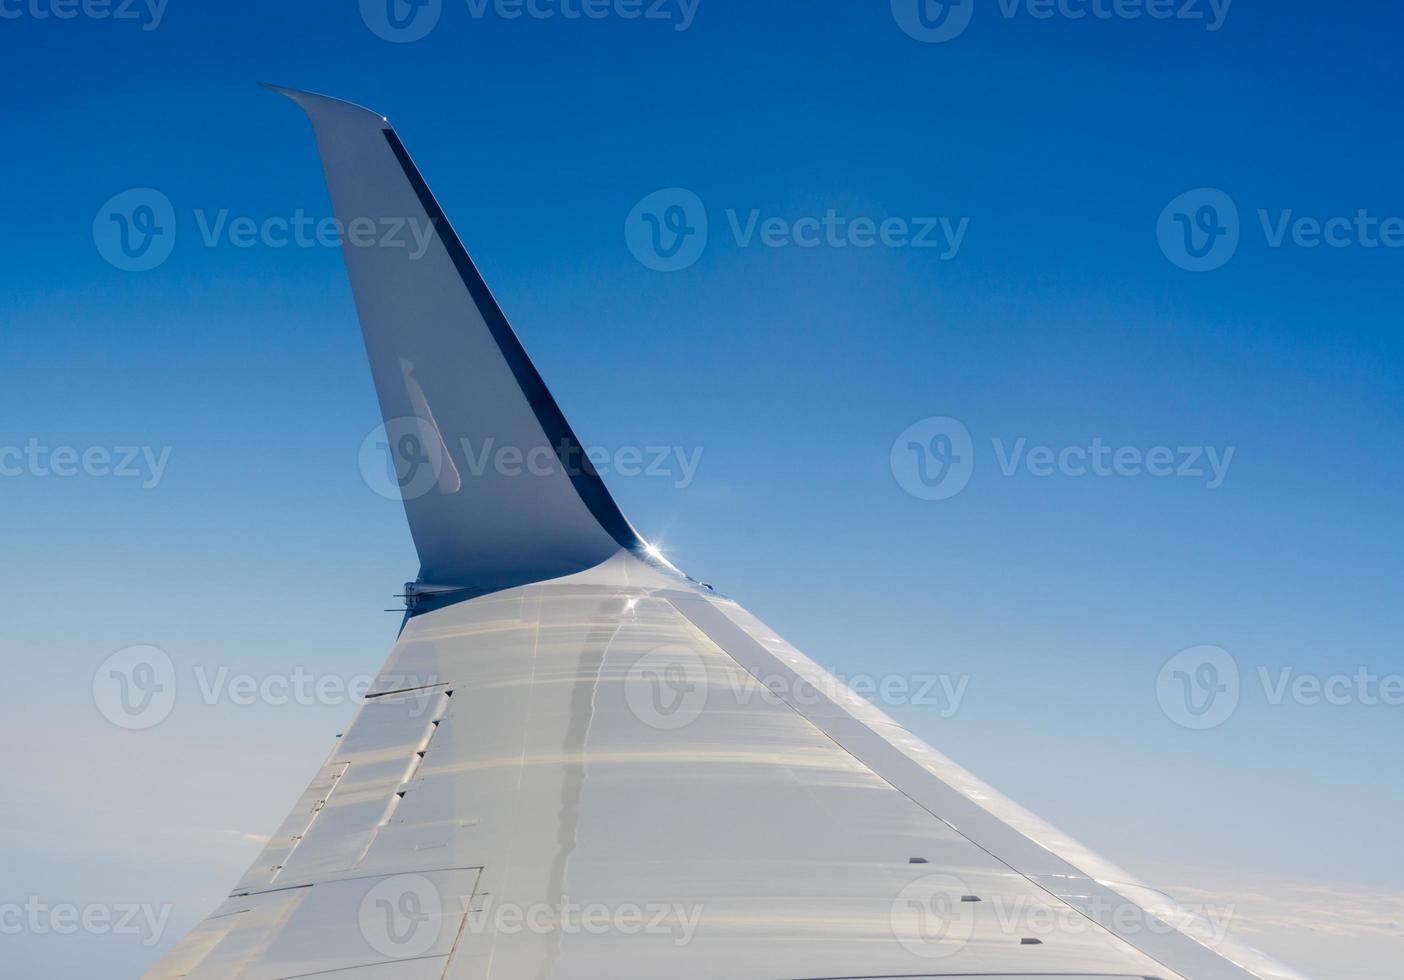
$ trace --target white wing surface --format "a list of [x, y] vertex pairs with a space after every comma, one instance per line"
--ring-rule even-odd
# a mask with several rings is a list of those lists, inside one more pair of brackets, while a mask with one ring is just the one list
[[[428, 252], [346, 245], [345, 254], [407, 515], [422, 564], [402, 634], [358, 717], [227, 901], [146, 975], [151, 980], [263, 980], [313, 976], [356, 980], [838, 980], [842, 978], [981, 977], [987, 980], [1302, 980], [1187, 913], [1000, 796], [852, 693], [744, 610], [652, 555], [619, 512], [395, 134], [380, 115], [325, 97], [287, 91], [311, 116], [338, 218], [430, 222], [435, 232]], [[506, 473], [471, 465], [486, 440], [537, 462]]]

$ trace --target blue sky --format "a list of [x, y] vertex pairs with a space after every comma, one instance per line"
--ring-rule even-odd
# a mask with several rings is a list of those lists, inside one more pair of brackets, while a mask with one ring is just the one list
[[[1396, 4], [1198, 4], [1209, 20], [1035, 15], [1026, 4], [980, 2], [960, 36], [934, 44], [907, 33], [888, 3], [662, 4], [660, 19], [509, 17], [493, 5], [448, 0], [425, 38], [394, 44], [375, 33], [376, 4], [244, 4], [235, 10], [172, 0], [135, 18], [51, 17], [54, 0], [0, 0], [9, 137], [2, 201], [0, 447], [147, 448], [135, 475], [56, 475], [25, 457], [3, 476], [11, 785], [0, 902], [174, 904], [161, 940], [24, 933], [0, 938], [32, 976], [138, 973], [224, 891], [273, 829], [355, 707], [177, 702], [169, 719], [148, 732], [110, 726], [93, 707], [92, 674], [110, 653], [138, 643], [164, 649], [182, 672], [225, 666], [259, 678], [300, 665], [321, 675], [373, 673], [394, 639], [391, 595], [417, 571], [400, 507], [370, 492], [356, 461], [379, 418], [339, 252], [203, 232], [227, 219], [289, 219], [330, 213], [307, 121], [295, 108], [254, 85], [268, 81], [339, 95], [385, 112], [399, 131], [585, 443], [702, 452], [694, 478], [606, 476], [625, 511], [670, 556], [844, 677], [941, 674], [969, 685], [953, 713], [918, 704], [885, 705], [903, 723], [1019, 801], [1157, 883], [1217, 892], [1404, 893], [1404, 704], [1272, 702], [1285, 669], [1290, 679], [1404, 672], [1399, 572], [1403, 242], [1372, 245], [1403, 215]], [[1212, 730], [1191, 730], [1161, 707], [1162, 666], [1189, 648], [1221, 647], [1242, 675], [1238, 710]], [[1206, 476], [1035, 474], [1013, 447], [1233, 452], [1218, 487]], [[104, 205], [120, 192], [151, 187], [170, 202], [175, 237], [168, 260], [143, 273], [107, 261], [93, 238]], [[777, 218], [964, 227], [958, 247], [769, 246], [732, 229]], [[685, 269], [658, 272], [632, 254], [625, 219], [649, 195], [682, 188], [708, 217], [701, 253]], [[1251, 938], [1308, 970], [1321, 958], [1338, 980], [1385, 978], [1404, 946], [1398, 930], [1302, 945], [1299, 920]], [[905, 490], [903, 432], [923, 419], [969, 436], [959, 492], [934, 502]], [[1205, 272], [1175, 245], [1209, 201], [1232, 236], [1181, 240], [1221, 264]], [[1313, 218], [1337, 243], [1311, 247]]]

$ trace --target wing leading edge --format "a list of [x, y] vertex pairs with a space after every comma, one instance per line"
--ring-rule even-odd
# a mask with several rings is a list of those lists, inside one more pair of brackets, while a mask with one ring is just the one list
[[[362, 980], [673, 977], [742, 980], [982, 976], [990, 980], [1056, 976], [1068, 980], [1302, 980], [1119, 871], [991, 790], [854, 694], [741, 608], [651, 558], [592, 470], [573, 461], [577, 441], [384, 118], [334, 99], [283, 90], [310, 113], [339, 219], [421, 217], [435, 229], [434, 245], [417, 259], [346, 246], [346, 259], [426, 588], [445, 592], [408, 621], [358, 718], [226, 902], [146, 975], [151, 980], [325, 976]], [[471, 470], [464, 439], [490, 440], [554, 457], [552, 472], [516, 477]]]

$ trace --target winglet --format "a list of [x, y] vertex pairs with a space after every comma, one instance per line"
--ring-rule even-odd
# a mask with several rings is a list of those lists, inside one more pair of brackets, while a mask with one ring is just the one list
[[384, 450], [399, 487], [421, 563], [420, 584], [479, 592], [572, 574], [597, 565], [624, 549], [648, 560], [648, 548], [621, 513], [400, 140], [383, 116], [352, 103], [286, 88], [266, 86], [298, 103], [312, 122], [335, 215], [345, 231], [342, 247], [385, 424]]

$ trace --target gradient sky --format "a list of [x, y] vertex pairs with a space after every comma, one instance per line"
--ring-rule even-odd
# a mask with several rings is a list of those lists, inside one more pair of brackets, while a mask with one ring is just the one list
[[[584, 443], [610, 448], [664, 446], [703, 452], [695, 478], [605, 476], [626, 514], [682, 568], [718, 586], [840, 676], [966, 678], [960, 705], [884, 704], [904, 724], [1023, 804], [1154, 883], [1239, 909], [1244, 937], [1322, 980], [1394, 980], [1404, 955], [1403, 704], [1273, 702], [1259, 677], [1404, 673], [1400, 588], [1404, 250], [1359, 240], [1308, 248], [1309, 230], [1272, 244], [1281, 218], [1403, 218], [1398, 4], [1237, 0], [1219, 22], [1035, 15], [978, 0], [968, 30], [940, 44], [910, 37], [888, 3], [700, 0], [693, 19], [645, 20], [475, 16], [467, 0], [445, 0], [436, 29], [412, 44], [381, 39], [354, 3], [168, 3], [153, 20], [48, 17], [55, 0], [0, 0], [0, 57], [8, 131], [0, 315], [0, 446], [169, 448], [162, 479], [47, 475], [28, 463], [2, 477], [6, 662], [0, 904], [174, 907], [159, 936], [0, 934], [0, 955], [18, 975], [69, 978], [138, 974], [224, 894], [303, 788], [355, 706], [205, 703], [189, 678], [216, 674], [354, 676], [376, 671], [396, 634], [393, 594], [417, 569], [401, 508], [367, 489], [357, 451], [379, 418], [339, 251], [202, 240], [201, 221], [330, 213], [307, 120], [255, 81], [310, 88], [376, 107], [393, 120]], [[822, 218], [969, 219], [959, 250], [740, 245], [728, 217]], [[1233, 449], [1225, 480], [1003, 472], [999, 452], [1024, 446]], [[159, 645], [184, 685], [170, 718], [146, 732], [115, 728], [94, 707], [93, 673], [114, 650]], [[1243, 676], [1239, 709], [1212, 731], [1183, 728], [1156, 696], [1163, 664], [1201, 644], [1225, 649]], [[695, 193], [710, 221], [706, 249], [688, 269], [659, 273], [630, 254], [625, 220], [642, 198], [665, 187]], [[175, 210], [174, 251], [153, 271], [124, 272], [103, 258], [92, 231], [106, 201], [134, 187], [159, 190]], [[1217, 188], [1239, 211], [1237, 252], [1214, 271], [1187, 272], [1157, 240], [1162, 211], [1186, 191]], [[889, 456], [909, 424], [954, 418], [973, 439], [969, 486], [939, 502], [906, 493]]]

